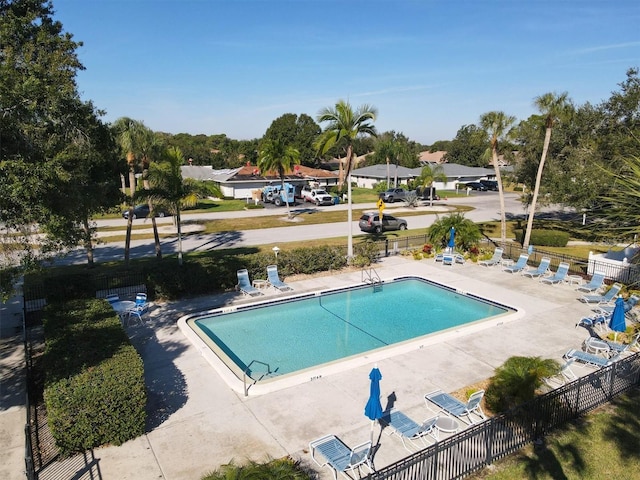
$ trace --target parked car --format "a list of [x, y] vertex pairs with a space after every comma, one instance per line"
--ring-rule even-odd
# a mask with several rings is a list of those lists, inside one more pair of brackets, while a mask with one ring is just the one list
[[482, 191], [487, 191], [487, 187], [483, 184], [479, 182], [470, 182], [465, 184], [465, 188], [473, 190]]
[[480, 180], [480, 184], [481, 183], [488, 189], [486, 190], [494, 191], [498, 191], [498, 185], [497, 181], [493, 180]]
[[[142, 218], [147, 218], [149, 215], [149, 208], [148, 204], [141, 204], [135, 206], [133, 210], [133, 219]], [[168, 216], [168, 213], [162, 209], [154, 209], [155, 217], [163, 217]], [[122, 212], [123, 218], [128, 219], [129, 214], [129, 210], [127, 209]]]
[[401, 201], [405, 200], [406, 195], [408, 191], [401, 188], [392, 188], [394, 189], [389, 189], [384, 192], [380, 193], [379, 197], [386, 203], [392, 203], [396, 201]]
[[361, 231], [369, 233], [380, 233], [384, 231], [397, 230], [407, 230], [407, 224], [406, 220], [392, 216], [393, 215], [384, 214], [382, 220], [382, 225], [380, 221], [379, 213], [373, 212], [362, 214], [359, 220], [359, 226]]

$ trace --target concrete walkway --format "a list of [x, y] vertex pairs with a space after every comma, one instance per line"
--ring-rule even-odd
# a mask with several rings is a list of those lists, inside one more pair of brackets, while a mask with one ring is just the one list
[[[588, 332], [575, 326], [578, 319], [590, 311], [588, 306], [578, 301], [574, 285], [548, 286], [527, 278], [503, 272], [499, 267], [485, 268], [472, 263], [450, 267], [428, 260], [415, 261], [409, 257], [388, 257], [374, 267], [384, 280], [406, 275], [419, 275], [521, 309], [523, 315], [512, 321], [487, 323], [486, 328], [472, 332], [454, 331], [442, 337], [431, 337], [420, 348], [388, 358], [371, 358], [371, 362], [265, 395], [245, 397], [231, 390], [200, 353], [186, 338], [175, 324], [186, 313], [247, 301], [235, 294], [197, 298], [153, 306], [147, 325], [128, 327], [128, 333], [144, 360], [149, 397], [147, 434], [121, 446], [96, 449], [88, 462], [69, 461], [56, 467], [57, 477], [48, 477], [44, 471], [41, 478], [78, 478], [129, 479], [195, 479], [229, 461], [262, 460], [290, 455], [309, 465], [308, 442], [323, 435], [333, 433], [352, 446], [370, 438], [370, 423], [363, 413], [368, 395], [370, 369], [376, 361], [383, 375], [381, 390], [383, 408], [392, 403], [419, 422], [432, 415], [425, 406], [423, 394], [436, 388], [451, 392], [489, 378], [496, 367], [513, 355], [540, 356], [559, 360], [569, 348], [579, 348]], [[361, 271], [354, 271], [336, 275], [320, 276], [290, 283], [297, 292], [332, 288], [361, 282]], [[408, 455], [398, 439], [389, 436], [376, 427], [376, 437], [380, 442], [374, 462], [379, 469]], [[20, 437], [16, 444], [23, 445], [22, 425], [16, 424], [11, 435]], [[1, 478], [22, 478], [6, 467]], [[324, 468], [320, 478], [332, 478], [330, 471]], [[3, 433], [7, 432], [3, 416]], [[20, 468], [12, 460], [13, 469]]]

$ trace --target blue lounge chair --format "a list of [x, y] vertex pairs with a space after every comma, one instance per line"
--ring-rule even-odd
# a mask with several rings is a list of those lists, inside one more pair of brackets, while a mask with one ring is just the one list
[[237, 271], [238, 285], [237, 283], [236, 289], [239, 289], [243, 294], [251, 296], [257, 296], [262, 295], [262, 292], [256, 288], [252, 286], [247, 269], [241, 269]]
[[267, 279], [270, 285], [280, 291], [290, 291], [294, 289], [284, 282], [280, 280], [278, 273], [278, 269], [277, 265], [268, 265], [267, 268]]
[[518, 261], [514, 265], [504, 268], [504, 271], [510, 273], [517, 273], [523, 271], [527, 265], [528, 258], [528, 254], [520, 254]]
[[[360, 478], [360, 467], [366, 465], [373, 474], [373, 469], [370, 459], [370, 455], [372, 442], [368, 441], [353, 448], [348, 447], [344, 442], [334, 435], [327, 435], [309, 443], [310, 452], [314, 462], [321, 467], [327, 467], [332, 469], [333, 477], [337, 480], [337, 474], [340, 473], [347, 478], [352, 478], [347, 475], [347, 471], [352, 473], [357, 470]], [[321, 454], [325, 461], [323, 462], [316, 457], [316, 453]]]
[[622, 354], [632, 353], [633, 350], [637, 349], [640, 345], [640, 332], [638, 332], [633, 338], [629, 344], [624, 344], [607, 340], [603, 340], [609, 347], [612, 352]]
[[453, 266], [455, 261], [454, 259], [454, 255], [450, 253], [444, 253], [442, 259], [442, 264], [444, 265], [448, 265]]
[[522, 275], [532, 278], [537, 278], [545, 276], [548, 272], [551, 261], [550, 257], [543, 257], [540, 262], [540, 263], [536, 269], [523, 270]]
[[591, 327], [597, 327], [601, 332], [606, 330], [608, 328], [608, 324], [610, 320], [611, 315], [601, 314], [594, 314], [594, 315], [586, 317], [581, 318], [579, 322], [575, 326], [582, 326], [586, 328]]
[[585, 303], [606, 304], [612, 302], [618, 294], [622, 288], [622, 285], [618, 283], [614, 283], [610, 288], [604, 295], [585, 295], [578, 299]]
[[500, 264], [502, 260], [502, 256], [504, 251], [503, 249], [498, 247], [494, 251], [494, 253], [491, 259], [483, 261], [479, 261], [478, 264], [489, 267], [487, 266], [494, 266]]
[[[632, 311], [632, 310], [637, 304], [639, 300], [640, 302], [640, 297], [636, 296], [637, 295], [633, 295], [627, 299], [624, 303], [624, 311], [625, 315], [629, 315]], [[604, 315], [611, 315], [615, 307], [614, 305], [599, 305], [593, 309], [596, 313]]]
[[568, 360], [573, 359], [580, 362], [592, 367], [599, 368], [604, 367], [610, 365], [616, 361], [621, 357], [619, 353], [610, 358], [606, 358], [602, 356], [589, 353], [579, 350], [572, 349], [565, 353], [564, 358]]
[[[398, 436], [401, 440], [405, 448], [410, 452], [414, 452], [428, 445], [425, 440], [425, 436], [431, 436], [434, 440], [438, 441], [438, 431], [436, 424], [439, 417], [437, 416], [427, 420], [420, 424], [416, 422], [400, 411], [395, 409], [392, 409], [380, 419], [380, 422], [390, 428], [390, 434]], [[416, 445], [417, 440], [421, 442], [421, 446]], [[414, 446], [413, 450], [409, 445]]]
[[439, 407], [438, 411], [447, 413], [464, 421], [463, 417], [467, 417], [469, 425], [475, 423], [473, 415], [480, 417], [483, 421], [486, 417], [481, 407], [480, 403], [484, 395], [484, 390], [480, 390], [473, 393], [469, 398], [468, 402], [464, 403], [451, 395], [440, 390], [436, 390], [424, 395], [426, 405], [429, 407], [429, 402]]
[[109, 303], [110, 304], [120, 301], [119, 295], [117, 294], [108, 294], [105, 298]]
[[592, 277], [589, 283], [585, 285], [580, 286], [576, 288], [576, 291], [579, 291], [587, 293], [592, 293], [600, 289], [604, 284], [605, 277], [604, 273], [600, 272], [595, 272]]
[[561, 283], [565, 281], [569, 270], [570, 265], [565, 262], [561, 262], [558, 267], [556, 273], [551, 277], [541, 277], [540, 280], [541, 283], [547, 283], [552, 285], [556, 285]]

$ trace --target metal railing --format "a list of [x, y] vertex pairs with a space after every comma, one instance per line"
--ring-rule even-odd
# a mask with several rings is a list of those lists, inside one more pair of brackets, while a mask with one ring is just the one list
[[371, 480], [413, 480], [417, 478], [426, 478], [440, 480], [461, 479], [479, 470], [535, 441], [571, 420], [577, 418], [622, 394], [640, 385], [640, 352], [630, 356], [554, 390], [537, 397], [533, 400], [511, 411], [491, 418], [441, 441], [367, 476]]
[[[252, 360], [247, 367], [246, 367], [243, 372], [244, 396], [247, 397], [248, 395], [248, 391], [251, 385], [248, 385], [247, 378], [251, 379], [254, 385], [256, 383], [262, 378], [267, 377], [272, 375], [273, 373], [271, 370], [270, 365], [264, 362], [256, 360]], [[266, 366], [267, 370], [260, 378], [256, 379], [253, 378], [250, 373], [251, 367], [254, 363], [259, 364]]]

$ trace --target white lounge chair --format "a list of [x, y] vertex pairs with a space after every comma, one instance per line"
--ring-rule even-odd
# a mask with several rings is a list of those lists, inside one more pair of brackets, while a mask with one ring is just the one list
[[595, 272], [592, 277], [590, 281], [585, 285], [580, 286], [576, 288], [576, 291], [579, 291], [587, 293], [592, 293], [600, 289], [604, 284], [605, 277], [604, 273], [600, 272]]
[[513, 265], [504, 268], [504, 271], [510, 273], [517, 273], [523, 271], [527, 265], [528, 258], [528, 254], [520, 254], [520, 255], [517, 262]]
[[487, 419], [480, 404], [484, 394], [484, 390], [480, 390], [473, 393], [469, 398], [467, 403], [462, 402], [451, 395], [440, 390], [436, 390], [429, 393], [425, 394], [424, 398], [428, 408], [430, 402], [439, 407], [439, 412], [444, 412], [456, 417], [465, 422], [463, 417], [467, 417], [469, 425], [475, 423], [474, 416], [479, 417], [483, 420]]
[[574, 363], [575, 359], [568, 359], [562, 366], [559, 373], [551, 377], [545, 377], [542, 379], [549, 387], [554, 388], [565, 385], [567, 383], [576, 380], [577, 376], [570, 367]]
[[284, 282], [280, 280], [278, 273], [278, 269], [277, 265], [268, 265], [267, 268], [267, 279], [269, 284], [275, 288], [280, 291], [290, 291], [294, 289]]
[[570, 267], [569, 263], [561, 262], [558, 267], [556, 273], [551, 277], [541, 277], [540, 280], [541, 283], [547, 283], [552, 285], [556, 285], [561, 283], [565, 281]]
[[585, 295], [578, 299], [585, 303], [604, 304], [611, 303], [622, 289], [622, 285], [618, 283], [614, 283], [607, 292], [603, 295]]
[[498, 247], [494, 251], [494, 253], [491, 259], [483, 261], [479, 261], [477, 265], [490, 266], [494, 266], [500, 264], [502, 260], [502, 256], [504, 251], [503, 249]]
[[[358, 477], [360, 477], [360, 467], [366, 465], [372, 474], [374, 472], [370, 459], [370, 455], [372, 442], [368, 441], [353, 448], [348, 447], [344, 442], [334, 435], [326, 435], [309, 443], [309, 447], [312, 458], [315, 463], [321, 467], [327, 467], [331, 469], [335, 480], [339, 472], [347, 478], [351, 479], [346, 472], [358, 471]], [[315, 454], [321, 454], [325, 461], [321, 461]]]
[[[421, 424], [416, 422], [401, 411], [392, 409], [380, 419], [381, 423], [389, 427], [390, 434], [398, 436], [401, 440], [405, 448], [410, 452], [414, 452], [429, 445], [425, 442], [425, 437], [430, 436], [437, 441], [438, 439], [438, 431], [436, 424], [438, 416], [426, 420]], [[415, 445], [418, 441], [422, 445]]]
[[528, 277], [533, 278], [537, 278], [545, 276], [548, 273], [551, 260], [549, 257], [543, 257], [540, 262], [537, 268], [534, 268], [522, 271], [522, 275]]
[[[624, 312], [626, 316], [629, 315], [640, 300], [640, 299], [637, 295], [633, 295], [624, 302]], [[596, 313], [604, 315], [611, 315], [615, 307], [614, 305], [599, 305], [593, 309]]]
[[247, 269], [241, 269], [237, 271], [238, 285], [237, 283], [236, 289], [239, 289], [243, 294], [251, 296], [257, 296], [262, 295], [262, 292], [253, 286], [250, 281], [248, 271]]
[[602, 356], [585, 352], [580, 350], [572, 349], [565, 353], [564, 358], [568, 360], [573, 359], [595, 368], [601, 368], [610, 365], [621, 358], [619, 353], [610, 358], [606, 358]]

